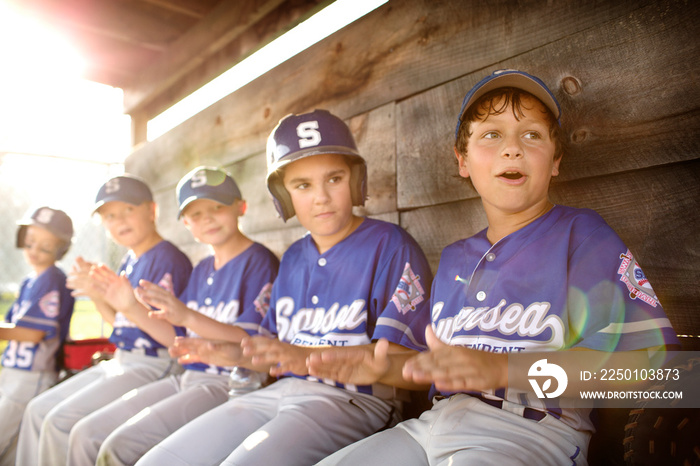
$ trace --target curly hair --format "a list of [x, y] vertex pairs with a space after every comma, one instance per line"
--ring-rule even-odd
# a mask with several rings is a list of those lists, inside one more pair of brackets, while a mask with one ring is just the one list
[[518, 88], [508, 87], [502, 87], [488, 92], [481, 97], [465, 111], [455, 144], [455, 148], [462, 156], [467, 154], [468, 139], [472, 135], [471, 128], [471, 122], [485, 119], [490, 115], [500, 115], [510, 108], [518, 121], [524, 116], [524, 111], [533, 109], [525, 105], [522, 100], [524, 96], [535, 100], [541, 104], [549, 125], [549, 133], [551, 138], [555, 143], [555, 151], [554, 160], [561, 158], [564, 151], [564, 134], [556, 118], [549, 109], [530, 93]]

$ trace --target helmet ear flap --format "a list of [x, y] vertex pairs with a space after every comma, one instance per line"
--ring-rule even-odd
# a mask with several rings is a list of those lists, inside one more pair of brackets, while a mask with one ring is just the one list
[[[350, 168], [350, 180], [351, 200], [353, 206], [364, 206], [366, 198], [367, 188], [367, 166], [363, 159], [359, 158], [346, 157]], [[272, 195], [273, 202], [279, 214], [285, 222], [295, 215], [294, 207], [289, 193], [283, 184], [281, 172], [274, 172], [268, 179], [268, 184], [269, 190]]]
[[351, 172], [350, 177], [351, 198], [353, 206], [364, 206], [367, 193], [367, 166], [363, 159], [359, 158], [355, 158], [355, 160], [351, 160], [349, 156], [345, 158], [350, 162], [355, 162], [353, 163], [349, 163]]
[[272, 195], [272, 199], [276, 209], [284, 222], [295, 215], [295, 211], [291, 200], [291, 196], [283, 184], [282, 177], [279, 172], [274, 172], [268, 178], [268, 189]]
[[18, 228], [17, 232], [16, 241], [16, 247], [19, 248], [23, 248], [25, 245], [25, 239], [27, 231], [27, 225], [20, 225]]

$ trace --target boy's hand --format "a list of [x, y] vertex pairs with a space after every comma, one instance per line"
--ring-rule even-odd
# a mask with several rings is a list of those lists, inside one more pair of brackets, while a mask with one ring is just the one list
[[157, 319], [166, 320], [170, 323], [177, 326], [187, 326], [187, 319], [192, 311], [171, 292], [157, 285], [145, 280], [139, 280], [139, 287], [134, 290], [135, 297], [148, 308], [152, 307], [158, 309], [149, 313], [149, 317]]
[[219, 366], [233, 366], [242, 365], [243, 359], [240, 344], [229, 342], [212, 341], [200, 338], [184, 337], [177, 337], [172, 345], [169, 349], [169, 354], [173, 357], [178, 358], [178, 362], [182, 364], [187, 364], [199, 362]]
[[104, 264], [91, 267], [90, 273], [90, 277], [93, 281], [93, 285], [109, 304], [115, 309], [127, 315], [134, 306], [138, 304], [131, 284], [125, 275], [118, 275]]
[[69, 289], [73, 290], [71, 295], [75, 297], [82, 296], [87, 297], [93, 300], [103, 300], [104, 296], [96, 285], [95, 280], [90, 277], [90, 271], [95, 264], [87, 261], [78, 256], [72, 266], [67, 278], [66, 285]]
[[411, 380], [417, 383], [434, 383], [437, 389], [441, 391], [464, 391], [469, 390], [480, 391], [505, 387], [507, 383], [507, 355], [480, 351], [458, 346], [450, 346], [438, 339], [430, 325], [426, 329], [426, 340], [430, 351], [420, 353], [406, 362], [403, 369], [403, 375], [406, 380]]
[[378, 381], [388, 372], [390, 364], [388, 356], [389, 342], [385, 339], [380, 339], [372, 346], [343, 347], [329, 348], [325, 351], [311, 353], [307, 359], [307, 364], [309, 375], [320, 378], [326, 378], [346, 384], [369, 385]]
[[260, 336], [244, 338], [241, 343], [243, 350], [243, 355], [251, 359], [252, 365], [262, 367], [270, 366], [269, 371], [271, 376], [276, 377], [289, 372], [299, 375], [306, 375], [308, 372], [306, 366], [306, 361], [309, 351], [304, 347], [289, 344], [282, 342], [275, 338], [271, 338]]

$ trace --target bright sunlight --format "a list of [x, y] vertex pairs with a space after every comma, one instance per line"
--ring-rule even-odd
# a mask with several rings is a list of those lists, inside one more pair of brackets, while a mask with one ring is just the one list
[[0, 74], [0, 152], [15, 152], [59, 156], [68, 158], [115, 163], [121, 163], [130, 151], [130, 118], [123, 114], [122, 90], [80, 79], [85, 64], [72, 45], [45, 24], [21, 14], [8, 1], [0, 0], [0, 63], [3, 70]]

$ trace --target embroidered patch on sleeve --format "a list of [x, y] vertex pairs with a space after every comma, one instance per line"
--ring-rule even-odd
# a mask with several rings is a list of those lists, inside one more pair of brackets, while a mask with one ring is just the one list
[[620, 280], [627, 286], [629, 293], [630, 299], [639, 299], [655, 308], [658, 304], [658, 299], [655, 293], [638, 263], [635, 260], [629, 249], [625, 253], [620, 255], [622, 261], [618, 270], [620, 276]]
[[264, 285], [254, 302], [256, 310], [260, 315], [264, 317], [269, 309], [270, 304], [272, 284], [268, 283]]
[[420, 282], [420, 276], [417, 276], [412, 270], [410, 263], [407, 262], [400, 280], [392, 297], [392, 301], [402, 314], [406, 314], [410, 311], [414, 311], [417, 305], [423, 301], [425, 292]]
[[58, 290], [54, 290], [49, 292], [42, 297], [39, 302], [39, 307], [44, 315], [50, 318], [54, 318], [59, 315], [60, 305], [60, 296]]
[[172, 293], [174, 293], [174, 288], [172, 276], [170, 273], [166, 273], [162, 278], [158, 284], [159, 286]]

